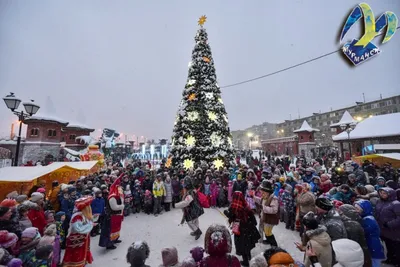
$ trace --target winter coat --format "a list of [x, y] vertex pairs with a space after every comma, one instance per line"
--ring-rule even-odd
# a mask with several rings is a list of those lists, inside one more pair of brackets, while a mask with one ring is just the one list
[[[258, 231], [257, 226], [257, 222], [254, 214], [249, 212], [246, 220], [240, 220], [239, 225], [240, 236], [234, 235], [234, 239], [236, 251], [236, 255], [243, 255], [250, 254], [250, 251], [254, 248], [258, 241], [261, 237]], [[228, 218], [230, 224], [236, 220], [236, 217], [231, 210], [230, 207], [227, 212], [224, 212]]]
[[359, 184], [366, 185], [366, 177], [364, 172], [361, 168], [357, 168], [353, 173], [356, 177], [356, 182], [357, 186]]
[[227, 202], [226, 198], [225, 191], [221, 186], [218, 186], [218, 204], [220, 207], [225, 206]]
[[219, 194], [217, 182], [216, 184], [215, 182], [210, 185], [211, 199], [211, 206], [216, 206], [217, 202], [218, 194]]
[[333, 188], [333, 185], [329, 177], [322, 175], [321, 179], [319, 180], [321, 180], [321, 184], [319, 186], [321, 192], [324, 193], [328, 193], [329, 191], [329, 190]]
[[150, 190], [148, 191], [152, 191], [153, 187], [153, 181], [149, 178], [148, 178], [144, 180], [143, 183], [142, 188], [143, 186], [143, 191]]
[[243, 195], [245, 195], [247, 188], [248, 184], [245, 180], [241, 180], [241, 181], [238, 180], [234, 182], [233, 187], [233, 192], [240, 191], [241, 191]]
[[173, 179], [171, 182], [173, 192], [173, 196], [178, 197], [176, 196], [180, 196], [181, 186], [181, 184], [178, 179]]
[[378, 224], [376, 220], [373, 215], [373, 210], [372, 205], [369, 201], [365, 200], [358, 200], [355, 204], [362, 208], [363, 211], [361, 215], [362, 219], [361, 223], [364, 230], [365, 236], [370, 254], [372, 259], [384, 259], [385, 257], [384, 253], [384, 249], [380, 240], [380, 229]]
[[103, 197], [95, 197], [91, 204], [92, 212], [94, 214], [103, 214], [105, 209], [105, 201]]
[[229, 181], [228, 184], [228, 201], [229, 203], [232, 202], [233, 189], [233, 185], [232, 181]]
[[171, 203], [172, 201], [172, 194], [173, 194], [172, 190], [172, 186], [171, 182], [167, 183], [166, 181], [164, 184], [165, 191], [165, 195], [164, 202], [167, 203]]
[[206, 196], [210, 196], [211, 194], [210, 188], [210, 184], [204, 184], [204, 193]]
[[24, 218], [20, 218], [19, 222], [20, 228], [21, 226], [21, 231], [23, 231], [27, 228], [32, 227], [32, 223], [29, 219], [28, 217], [22, 217]]
[[183, 213], [184, 219], [188, 222], [189, 222], [196, 219], [202, 215], [203, 213], [204, 215], [204, 210], [200, 205], [199, 201], [198, 200], [197, 194], [194, 190], [191, 190], [183, 197], [183, 201], [180, 202], [175, 204], [175, 207], [178, 208], [182, 209], [184, 214]]
[[225, 266], [238, 267], [242, 267], [239, 261], [234, 255], [230, 255], [232, 248], [232, 243], [231, 236], [228, 229], [222, 225], [218, 225], [214, 224], [209, 227], [205, 235], [204, 244], [205, 252], [209, 255], [202, 259], [200, 263], [201, 267]]
[[372, 265], [371, 258], [365, 236], [364, 230], [360, 223], [361, 223], [361, 218], [354, 206], [346, 204], [341, 206], [340, 206], [339, 210], [343, 213], [341, 217], [346, 230], [347, 238], [356, 242], [359, 244], [363, 251], [364, 257], [364, 267], [371, 267]]
[[335, 209], [331, 209], [330, 211], [320, 217], [320, 223], [325, 226], [326, 226], [327, 230], [328, 233], [332, 240], [332, 241], [343, 238], [347, 238], [347, 233], [343, 222], [341, 219], [340, 215], [336, 211]]
[[32, 223], [32, 226], [38, 228], [39, 231], [42, 236], [43, 234], [44, 229], [47, 224], [47, 221], [46, 221], [44, 212], [42, 208], [38, 209], [40, 210], [33, 209], [29, 210], [28, 215], [28, 216]]
[[284, 205], [285, 210], [288, 212], [294, 212], [295, 207], [295, 203], [294, 199], [292, 195], [292, 188], [290, 185], [286, 185], [285, 190], [282, 195], [282, 201]]
[[265, 223], [266, 224], [275, 225], [279, 224], [279, 204], [278, 199], [275, 195], [271, 194], [268, 199], [263, 199], [259, 197], [255, 196], [254, 199], [257, 204], [261, 205], [262, 209], [261, 216], [261, 221]]
[[[322, 267], [330, 267], [332, 264], [332, 254], [331, 239], [329, 235], [325, 226], [320, 226], [316, 229], [312, 230], [307, 230], [305, 233], [308, 239], [307, 246], [310, 246], [316, 255], [318, 259], [318, 261]], [[311, 263], [310, 259], [306, 255], [304, 263], [306, 267], [310, 267]]]
[[18, 216], [16, 214], [14, 215], [13, 214], [10, 220], [0, 220], [0, 230], [7, 230], [8, 232], [16, 234], [19, 237], [17, 238], [21, 238], [21, 234], [22, 232], [21, 227], [16, 217], [13, 216]]
[[163, 197], [165, 194], [165, 187], [163, 182], [154, 181], [153, 185], [153, 189], [152, 191], [153, 195], [155, 198], [158, 197]]
[[316, 212], [315, 211], [315, 197], [312, 193], [308, 191], [301, 194], [297, 197], [297, 204], [300, 208], [300, 214], [304, 215], [310, 211]]
[[376, 212], [375, 216], [381, 230], [381, 236], [391, 240], [400, 241], [400, 203], [397, 199], [396, 191], [390, 188], [386, 187], [381, 189], [388, 193], [388, 199], [384, 200], [380, 199], [377, 203], [375, 212]]
[[[339, 239], [331, 243], [333, 251], [335, 252], [335, 259], [337, 263], [332, 266], [334, 267], [362, 267], [364, 262], [363, 261], [363, 253], [361, 248], [358, 243], [349, 239]], [[320, 267], [321, 265], [319, 262], [314, 264], [315, 267]]]
[[332, 199], [340, 201], [344, 203], [345, 204], [350, 204], [353, 196], [353, 194], [351, 190], [347, 193], [346, 194], [340, 191], [336, 191], [338, 192], [332, 196]]

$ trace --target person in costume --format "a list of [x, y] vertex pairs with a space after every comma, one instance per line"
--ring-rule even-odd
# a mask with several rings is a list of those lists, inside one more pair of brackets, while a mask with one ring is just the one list
[[65, 254], [62, 265], [64, 267], [82, 267], [93, 262], [93, 258], [90, 249], [90, 233], [93, 228], [92, 214], [91, 205], [90, 205], [93, 200], [93, 197], [86, 197], [75, 200], [75, 207], [77, 212], [73, 214], [71, 218], [69, 230], [66, 241], [66, 245]]
[[190, 177], [186, 177], [184, 180], [184, 193], [183, 200], [180, 202], [175, 204], [175, 208], [183, 210], [183, 216], [181, 224], [185, 221], [189, 224], [188, 225], [192, 231], [190, 234], [195, 237], [195, 240], [198, 240], [202, 234], [202, 232], [199, 227], [199, 218], [204, 212], [204, 211], [199, 202], [196, 191], [193, 185], [192, 181]]
[[121, 174], [118, 179], [117, 178], [111, 186], [106, 205], [106, 208], [104, 220], [102, 226], [101, 233], [99, 241], [99, 246], [108, 249], [116, 249], [115, 244], [122, 242], [119, 240], [121, 227], [123, 219], [124, 201], [124, 196], [122, 187], [120, 186], [122, 177], [125, 174]]

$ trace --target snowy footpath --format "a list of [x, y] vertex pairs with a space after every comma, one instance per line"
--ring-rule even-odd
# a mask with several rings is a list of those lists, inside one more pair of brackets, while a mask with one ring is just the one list
[[[214, 223], [227, 225], [227, 219], [216, 209], [205, 209], [205, 213], [200, 218], [200, 227], [204, 234], [196, 242], [190, 234], [190, 230], [186, 224], [180, 225], [182, 214], [181, 210], [173, 209], [169, 212], [165, 212], [157, 217], [153, 215], [147, 215], [143, 213], [137, 214], [132, 214], [124, 219], [122, 227], [121, 237], [122, 243], [117, 244], [118, 248], [114, 250], [107, 250], [98, 246], [98, 241], [99, 237], [91, 238], [91, 250], [94, 257], [94, 262], [91, 266], [129, 266], [126, 262], [126, 255], [128, 247], [135, 241], [147, 241], [151, 250], [149, 260], [145, 263], [153, 267], [162, 264], [161, 253], [161, 249], [168, 246], [175, 246], [178, 250], [179, 259], [181, 260], [190, 255], [189, 251], [196, 246], [204, 247], [204, 235], [209, 225]], [[297, 260], [302, 261], [304, 255], [295, 248], [294, 241], [301, 241], [298, 232], [286, 230], [284, 224], [282, 223], [275, 227], [273, 231], [276, 237], [279, 246], [285, 249]], [[269, 246], [257, 243], [257, 247], [252, 250], [252, 255], [263, 252]], [[233, 247], [232, 254], [235, 251]]]

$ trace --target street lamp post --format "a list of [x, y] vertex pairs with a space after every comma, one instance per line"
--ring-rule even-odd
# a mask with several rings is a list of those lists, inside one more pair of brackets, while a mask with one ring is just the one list
[[17, 111], [18, 108], [21, 102], [21, 100], [20, 99], [15, 97], [14, 93], [11, 92], [10, 94], [3, 98], [4, 101], [6, 105], [14, 114], [18, 116], [19, 124], [19, 129], [18, 133], [16, 151], [15, 153], [14, 166], [18, 166], [19, 153], [21, 140], [21, 136], [22, 124], [25, 119], [28, 118], [33, 115], [36, 114], [40, 107], [40, 106], [34, 103], [34, 100], [31, 100], [31, 102], [27, 102], [23, 103], [24, 109], [25, 107], [25, 112], [21, 110], [22, 111]]
[[348, 138], [348, 143], [349, 147], [350, 159], [352, 156], [351, 145], [350, 140], [350, 136], [351, 130], [352, 132], [355, 128], [356, 124], [354, 123], [346, 123], [348, 124], [344, 124], [340, 125], [340, 126], [342, 130], [347, 132]]

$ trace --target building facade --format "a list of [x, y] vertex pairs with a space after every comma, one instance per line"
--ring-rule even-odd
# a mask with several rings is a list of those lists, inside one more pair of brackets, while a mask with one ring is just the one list
[[323, 112], [314, 113], [310, 116], [291, 120], [285, 120], [284, 122], [275, 124], [266, 122], [260, 125], [255, 125], [244, 130], [236, 131], [232, 131], [233, 141], [236, 148], [241, 149], [248, 149], [250, 138], [247, 133], [251, 133], [258, 136], [260, 141], [277, 138], [291, 137], [296, 129], [300, 128], [305, 119], [311, 127], [319, 129], [320, 131], [314, 133], [314, 141], [316, 144], [317, 148], [326, 148], [326, 150], [333, 148], [337, 145], [332, 140], [332, 136], [337, 135], [337, 129], [329, 127], [330, 125], [339, 122], [346, 110], [355, 118], [360, 121], [366, 118], [373, 116], [395, 113], [400, 112], [400, 95], [390, 97], [368, 102], [356, 102], [356, 105], [350, 106], [345, 108]]

